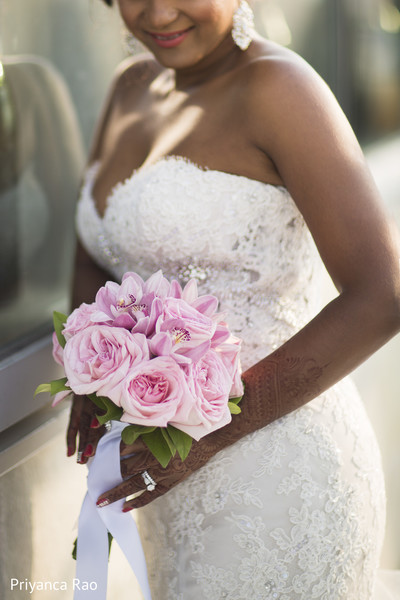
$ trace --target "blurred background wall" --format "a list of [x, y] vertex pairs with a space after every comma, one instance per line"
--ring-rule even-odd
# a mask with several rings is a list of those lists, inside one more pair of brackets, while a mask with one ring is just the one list
[[[53, 598], [55, 592], [10, 591], [10, 579], [37, 581], [69, 581], [69, 590], [57, 592], [57, 599], [71, 600], [74, 564], [69, 555], [75, 534], [73, 529], [85, 488], [85, 469], [65, 458], [64, 439], [67, 414], [66, 408], [49, 409], [48, 398], [31, 398], [36, 385], [57, 373], [50, 356], [51, 310], [68, 310], [68, 294], [74, 245], [73, 216], [80, 180], [95, 123], [115, 66], [125, 55], [122, 28], [116, 10], [109, 10], [98, 0], [0, 0], [0, 10], [0, 599]], [[267, 37], [298, 52], [312, 64], [333, 89], [362, 144], [383, 197], [394, 221], [400, 222], [400, 0], [254, 0], [258, 31]], [[400, 521], [397, 508], [400, 503], [399, 369], [400, 335], [360, 368], [355, 375], [381, 444], [388, 491], [388, 524], [382, 566], [400, 568]], [[110, 566], [110, 597], [126, 600], [136, 597], [134, 579], [117, 548], [113, 549]]]

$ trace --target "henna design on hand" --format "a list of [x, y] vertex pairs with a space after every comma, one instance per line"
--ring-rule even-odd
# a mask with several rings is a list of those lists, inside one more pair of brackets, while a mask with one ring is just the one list
[[246, 371], [243, 375], [245, 386], [245, 394], [240, 404], [242, 411], [239, 415], [233, 417], [231, 423], [193, 443], [191, 451], [183, 463], [177, 455], [173, 458], [165, 470], [150, 457], [143, 452], [122, 461], [122, 474], [131, 478], [102, 495], [112, 502], [145, 488], [141, 474], [144, 470], [148, 470], [151, 476], [158, 484], [153, 492], [145, 491], [134, 499], [125, 503], [125, 510], [141, 507], [164, 494], [204, 465], [221, 450], [249, 434], [267, 425], [277, 419], [295, 410], [319, 394], [324, 388], [321, 381], [327, 365], [320, 366], [314, 358], [288, 356], [286, 350], [281, 348]]

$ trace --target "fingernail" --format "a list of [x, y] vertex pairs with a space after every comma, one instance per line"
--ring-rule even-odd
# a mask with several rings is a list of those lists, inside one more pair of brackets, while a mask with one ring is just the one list
[[73, 455], [74, 453], [74, 448], [72, 446], [68, 446], [67, 451], [67, 456], [69, 457]]
[[92, 444], [88, 444], [85, 449], [83, 453], [83, 455], [88, 457], [92, 456], [93, 452], [93, 446]]
[[102, 498], [104, 499], [99, 499], [96, 503], [97, 507], [102, 507], [106, 506], [110, 504], [110, 500], [106, 498]]
[[82, 450], [81, 452], [80, 450], [77, 454], [77, 462], [80, 463], [82, 462], [83, 454]]
[[91, 428], [95, 428], [99, 427], [100, 424], [97, 418], [95, 417], [94, 416], [91, 422], [90, 427]]
[[134, 507], [127, 507], [123, 508], [122, 512], [124, 513], [131, 512], [129, 511], [133, 510]]

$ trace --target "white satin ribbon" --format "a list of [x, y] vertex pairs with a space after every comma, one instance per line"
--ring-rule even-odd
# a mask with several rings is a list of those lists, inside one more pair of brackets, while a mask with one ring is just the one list
[[87, 482], [88, 490], [81, 509], [78, 525], [78, 538], [76, 576], [74, 583], [74, 600], [106, 600], [107, 588], [108, 554], [108, 531], [111, 533], [125, 555], [139, 583], [145, 600], [151, 600], [151, 597], [144, 554], [135, 521], [130, 514], [121, 512], [125, 500], [121, 500], [101, 508], [96, 507], [96, 500], [101, 494], [119, 484], [122, 480], [120, 469], [120, 453], [119, 449], [122, 429], [127, 425], [113, 420], [111, 430], [102, 437], [98, 445], [94, 458], [90, 461]]

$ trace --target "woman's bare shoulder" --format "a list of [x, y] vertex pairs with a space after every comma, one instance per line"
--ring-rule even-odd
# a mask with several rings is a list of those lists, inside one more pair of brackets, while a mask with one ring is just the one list
[[292, 95], [296, 96], [300, 92], [307, 94], [313, 91], [317, 93], [326, 93], [328, 86], [312, 67], [299, 55], [290, 49], [260, 38], [254, 44], [254, 48], [250, 56], [243, 74], [246, 79], [250, 98], [254, 98], [266, 96], [274, 98], [274, 94], [283, 94], [287, 97]]
[[268, 147], [278, 139], [284, 140], [286, 131], [289, 139], [293, 140], [297, 131], [311, 135], [317, 127], [322, 131], [329, 131], [333, 134], [352, 136], [349, 125], [334, 95], [324, 80], [304, 59], [292, 51], [269, 42], [259, 41], [243, 75], [246, 79], [244, 102], [249, 121], [248, 125], [256, 138], [257, 144], [263, 148], [265, 142]]
[[141, 90], [146, 89], [151, 83], [164, 69], [153, 57], [150, 53], [143, 53], [123, 60], [117, 67], [115, 71], [112, 86], [115, 92], [124, 94]]
[[154, 59], [151, 54], [142, 54], [134, 57], [130, 57], [121, 62], [116, 69], [107, 94], [97, 125], [90, 154], [90, 161], [97, 159], [101, 152], [101, 147], [105, 132], [112, 118], [116, 115], [122, 114], [132, 109], [135, 104], [147, 91], [151, 83], [163, 69]]

